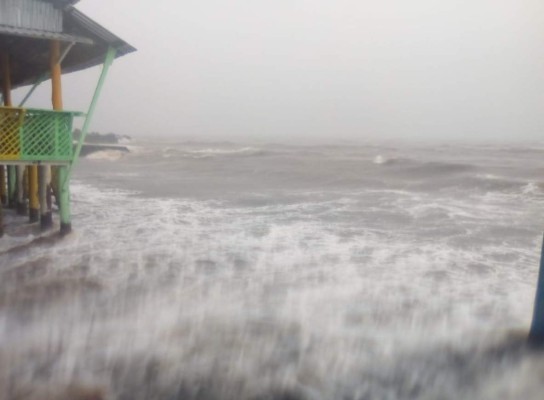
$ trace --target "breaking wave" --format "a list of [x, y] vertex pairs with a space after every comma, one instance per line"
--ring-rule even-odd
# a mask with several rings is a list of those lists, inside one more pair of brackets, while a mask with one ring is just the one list
[[211, 148], [189, 151], [186, 152], [186, 156], [194, 158], [208, 158], [225, 156], [232, 157], [238, 157], [236, 156], [244, 157], [259, 156], [267, 154], [267, 152], [259, 148], [249, 147], [245, 147], [241, 148], [229, 149]]
[[94, 152], [89, 154], [85, 156], [86, 159], [91, 160], [117, 161], [124, 157], [127, 153], [126, 151], [109, 149], [107, 150], [103, 150]]

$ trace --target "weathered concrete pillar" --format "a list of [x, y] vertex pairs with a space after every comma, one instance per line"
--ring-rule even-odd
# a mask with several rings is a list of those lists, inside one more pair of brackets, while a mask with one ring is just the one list
[[5, 168], [2, 164], [0, 167], [0, 237], [2, 237], [4, 233], [3, 224], [3, 209], [5, 203], [6, 205], [7, 197], [6, 179], [5, 172]]
[[25, 167], [23, 166], [16, 166], [17, 185], [16, 183], [17, 213], [20, 215], [27, 215], [27, 206], [25, 196], [25, 187], [24, 183]]
[[16, 166], [10, 165], [7, 167], [8, 187], [8, 208], [16, 208], [17, 202], [17, 175]]
[[58, 168], [58, 188], [59, 192], [58, 196], [60, 216], [60, 231], [61, 235], [65, 235], [71, 232], [72, 228], [71, 223], [71, 219], [70, 194], [68, 176], [68, 166], [62, 166]]
[[4, 165], [0, 165], [0, 203], [3, 205], [7, 203], [7, 184], [6, 173], [6, 169]]
[[38, 186], [40, 209], [40, 224], [42, 230], [47, 230], [52, 228], [53, 223], [52, 219], [52, 215], [49, 180], [50, 181], [50, 166], [38, 166], [38, 179], [39, 183]]

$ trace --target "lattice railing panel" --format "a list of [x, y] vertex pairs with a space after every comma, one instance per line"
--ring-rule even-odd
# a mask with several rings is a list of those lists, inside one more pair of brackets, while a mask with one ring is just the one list
[[21, 134], [22, 150], [22, 156], [25, 160], [64, 161], [71, 160], [72, 154], [72, 114], [54, 111], [38, 110], [28, 109], [24, 121]]
[[25, 110], [18, 108], [0, 108], [0, 159], [9, 160], [18, 160], [21, 156], [21, 146], [19, 132], [24, 120]]
[[[72, 124], [74, 113], [68, 112], [45, 110], [8, 108], [0, 107], [0, 160], [12, 160], [54, 162], [58, 161], [63, 162], [70, 161], [73, 155], [72, 136]], [[15, 116], [19, 117], [17, 122]]]

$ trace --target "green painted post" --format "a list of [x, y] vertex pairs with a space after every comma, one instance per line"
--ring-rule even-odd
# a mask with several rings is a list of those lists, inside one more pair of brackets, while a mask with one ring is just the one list
[[70, 182], [70, 178], [73, 168], [79, 157], [84, 140], [86, 136], [103, 86], [108, 72], [116, 54], [116, 50], [111, 46], [107, 52], [100, 77], [82, 127], [80, 137], [69, 166], [62, 166], [58, 168], [58, 184], [60, 195], [60, 230], [61, 235], [65, 235], [71, 232], [72, 228], [71, 225], [70, 192], [69, 188]]
[[77, 161], [84, 141], [87, 134], [100, 94], [110, 67], [116, 55], [116, 50], [112, 47], [110, 47], [107, 52], [100, 77], [83, 125], [78, 143], [74, 152], [73, 158], [68, 171], [68, 175], [66, 176], [66, 180], [69, 181], [73, 168]]
[[70, 194], [68, 174], [68, 166], [59, 166], [58, 169], [58, 176], [60, 219], [60, 231], [61, 235], [65, 235], [71, 232], [72, 229], [71, 224]]
[[540, 262], [539, 276], [538, 280], [535, 300], [534, 311], [530, 334], [530, 341], [538, 345], [544, 345], [544, 240], [543, 243]]

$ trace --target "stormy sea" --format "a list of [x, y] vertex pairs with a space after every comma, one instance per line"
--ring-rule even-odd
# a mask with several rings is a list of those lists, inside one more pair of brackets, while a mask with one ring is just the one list
[[194, 400], [279, 400], [542, 399], [544, 388], [544, 354], [525, 343], [531, 320], [544, 222], [544, 145], [536, 143], [454, 144], [347, 143], [331, 145], [300, 145], [173, 141], [131, 143], [129, 153], [110, 149], [90, 154], [80, 161], [72, 183], [73, 234], [61, 239], [56, 231], [41, 233], [8, 210], [5, 215], [6, 235], [0, 241], [0, 399], [5, 400]]

